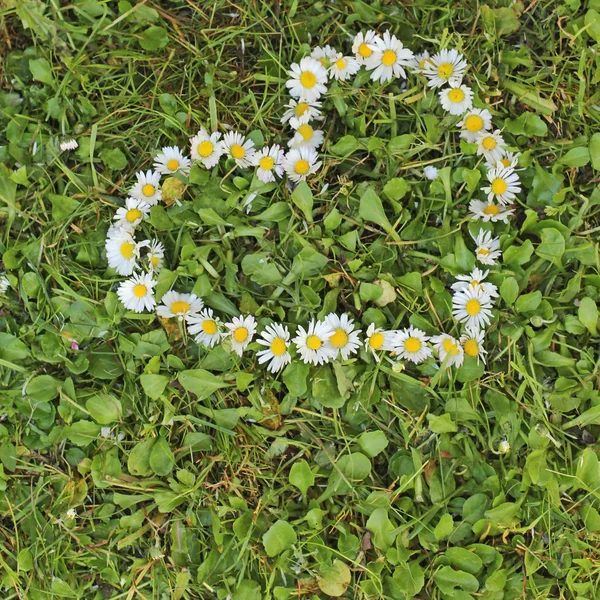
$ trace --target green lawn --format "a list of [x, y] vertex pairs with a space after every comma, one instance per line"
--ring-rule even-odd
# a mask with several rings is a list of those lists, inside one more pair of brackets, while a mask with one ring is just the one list
[[[0, 257], [0, 269], [11, 285], [0, 297], [0, 593], [1, 599], [127, 599], [314, 600], [318, 598], [425, 599], [600, 598], [600, 422], [598, 304], [600, 300], [600, 2], [418, 2], [171, 1], [3, 0], [0, 4]], [[118, 276], [107, 264], [103, 245], [109, 225], [139, 170], [152, 169], [153, 155], [164, 145], [184, 148], [201, 125], [214, 130], [230, 125], [262, 143], [287, 143], [288, 133], [280, 122], [287, 101], [286, 70], [319, 43], [350, 53], [352, 36], [367, 29], [391, 30], [414, 52], [450, 47], [463, 53], [471, 66], [466, 78], [513, 149], [519, 149], [522, 185], [512, 220], [490, 224], [504, 251], [490, 278], [501, 292], [486, 336], [487, 364], [445, 369], [431, 361], [418, 366], [367, 356], [316, 368], [296, 362], [282, 374], [272, 375], [249, 354], [242, 359], [220, 347], [204, 352], [178, 322], [126, 311], [117, 300]], [[257, 188], [250, 171], [194, 169], [181, 204], [155, 206], [145, 227], [166, 245], [165, 267], [158, 277], [157, 295], [173, 287], [198, 294], [225, 321], [240, 312], [288, 324], [291, 328], [334, 311], [351, 313], [364, 331], [371, 322], [388, 329], [416, 325], [431, 335], [453, 329], [451, 284], [474, 265], [468, 206], [484, 183], [471, 145], [459, 143], [455, 117], [446, 116], [418, 76], [379, 86], [362, 70], [350, 84], [333, 84], [325, 101], [323, 168], [295, 192], [282, 183]], [[440, 169], [437, 181], [422, 177], [426, 164]], [[60, 143], [75, 137], [80, 147], [61, 153]]]

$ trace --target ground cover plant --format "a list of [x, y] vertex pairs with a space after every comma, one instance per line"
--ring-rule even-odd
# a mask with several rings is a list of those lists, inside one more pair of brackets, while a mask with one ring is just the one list
[[[53, 2], [6, 0], [3, 8], [0, 173], [0, 537], [3, 598], [368, 598], [593, 598], [598, 596], [599, 468], [598, 352], [600, 145], [598, 106], [600, 6], [597, 2], [456, 4], [322, 3], [75, 2], [62, 7]], [[288, 70], [312, 54], [334, 74], [351, 65], [348, 79], [331, 77], [310, 124], [324, 133], [316, 157], [292, 154], [288, 139], [303, 147], [307, 130], [285, 118], [292, 92]], [[236, 130], [258, 150], [272, 145], [315, 166], [304, 180], [283, 160], [283, 178], [274, 181], [232, 153]], [[433, 75], [393, 42], [393, 35], [415, 54], [457, 50], [468, 64], [461, 98], [431, 85]], [[308, 352], [309, 325], [333, 314], [353, 318], [361, 346], [317, 357]], [[354, 36], [370, 30], [403, 61], [389, 82], [383, 70], [352, 64]], [[499, 130], [514, 171], [500, 172], [464, 123], [471, 104]], [[259, 363], [261, 334], [274, 324], [289, 328], [289, 361]], [[124, 286], [134, 270], [152, 282], [152, 303], [140, 307]], [[198, 145], [214, 132], [230, 136], [217, 165], [209, 163]], [[125, 262], [111, 253], [111, 238], [135, 234], [135, 248]], [[206, 331], [207, 315], [222, 334], [243, 324], [251, 341]], [[482, 230], [498, 241], [493, 261], [480, 253]], [[498, 175], [519, 186], [517, 193], [493, 187]], [[129, 203], [151, 184], [152, 205]], [[163, 178], [135, 183], [158, 162]], [[485, 309], [474, 321], [466, 303], [475, 297]], [[171, 153], [161, 157], [161, 148], [179, 146], [191, 164]], [[378, 333], [390, 336], [381, 350], [368, 342]], [[341, 323], [329, 320], [323, 343]], [[409, 338], [422, 343], [411, 356]], [[449, 347], [439, 335], [454, 335]]]

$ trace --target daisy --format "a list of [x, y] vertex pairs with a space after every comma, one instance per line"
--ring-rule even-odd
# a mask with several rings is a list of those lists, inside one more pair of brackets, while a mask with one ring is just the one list
[[521, 192], [520, 182], [519, 177], [512, 167], [499, 166], [496, 168], [492, 168], [487, 172], [487, 176], [490, 186], [481, 188], [483, 192], [488, 194], [488, 201], [496, 200], [504, 205], [508, 204], [512, 204], [517, 194]]
[[155, 239], [150, 242], [147, 258], [150, 270], [155, 271], [159, 271], [162, 266], [164, 258], [164, 245], [159, 241]]
[[477, 150], [477, 155], [483, 155], [488, 163], [495, 165], [502, 158], [505, 153], [505, 148], [506, 144], [501, 135], [500, 130], [496, 130], [493, 132], [481, 132], [476, 136]]
[[371, 323], [368, 328], [366, 334], [366, 338], [364, 342], [365, 351], [370, 351], [377, 362], [380, 360], [376, 352], [377, 351], [394, 351], [394, 339], [395, 333], [394, 331], [384, 330], [376, 327], [374, 323]]
[[471, 108], [463, 117], [461, 121], [457, 125], [461, 130], [460, 137], [469, 143], [475, 143], [479, 133], [490, 130], [492, 127], [492, 116], [488, 109]]
[[478, 200], [472, 200], [469, 205], [469, 209], [472, 214], [472, 219], [475, 220], [481, 219], [485, 222], [491, 221], [492, 222], [502, 221], [508, 223], [509, 217], [513, 215], [514, 211], [513, 209], [506, 209], [506, 207], [497, 205], [492, 202], [485, 202]]
[[186, 315], [186, 321], [188, 325], [188, 330], [190, 334], [195, 335], [195, 341], [199, 344], [209, 348], [213, 347], [220, 341], [222, 334], [220, 327], [220, 320], [213, 315], [212, 309], [202, 309], [199, 313]]
[[432, 181], [438, 178], [438, 169], [432, 165], [428, 165], [424, 167], [423, 174], [426, 178]]
[[281, 178], [284, 171], [283, 163], [285, 154], [278, 144], [271, 146], [266, 146], [254, 154], [254, 165], [258, 167], [256, 171], [257, 178], [264, 183], [274, 182], [276, 178]]
[[[387, 30], [377, 43], [378, 52], [376, 53], [377, 61], [374, 60], [375, 66], [370, 79], [374, 81], [378, 80], [381, 84], [391, 81], [393, 77], [399, 77], [406, 78], [406, 74], [403, 66], [408, 66], [413, 58], [413, 54], [411, 50], [404, 48], [403, 44], [393, 35]], [[368, 70], [372, 67], [367, 66]]]
[[153, 310], [156, 304], [153, 289], [157, 282], [152, 279], [152, 274], [147, 273], [143, 274], [135, 274], [129, 279], [121, 283], [117, 291], [117, 295], [126, 309], [139, 313]]
[[291, 118], [296, 118], [300, 121], [304, 122], [308, 122], [312, 120], [323, 120], [322, 114], [320, 109], [322, 105], [320, 102], [315, 101], [310, 103], [304, 100], [297, 101], [293, 99], [291, 99], [286, 106], [287, 110], [281, 119], [281, 123], [287, 123]]
[[136, 262], [139, 257], [139, 253], [140, 245], [136, 243], [131, 232], [121, 228], [114, 231], [107, 239], [105, 244], [107, 259], [109, 266], [115, 269], [119, 275], [128, 276], [132, 274], [136, 266]]
[[185, 175], [189, 174], [191, 160], [184, 156], [181, 149], [175, 145], [170, 147], [163, 147], [160, 153], [156, 156], [153, 164], [155, 169], [162, 174], [171, 174], [179, 172]]
[[499, 237], [492, 238], [492, 233], [481, 228], [477, 236], [472, 236], [476, 244], [476, 257], [482, 264], [491, 265], [496, 264], [496, 259], [500, 258], [501, 255]]
[[190, 139], [191, 151], [191, 158], [196, 161], [200, 162], [208, 169], [212, 168], [217, 165], [220, 158], [223, 153], [223, 142], [219, 140], [221, 136], [220, 132], [215, 132], [210, 135], [203, 126], [194, 137]]
[[340, 354], [343, 360], [347, 360], [351, 354], [355, 354], [358, 350], [361, 344], [359, 337], [361, 330], [355, 328], [354, 321], [344, 313], [340, 317], [334, 313], [331, 313], [324, 318], [325, 322], [334, 333], [329, 338], [329, 343], [334, 351], [333, 360]]
[[286, 87], [290, 88], [290, 95], [296, 98], [301, 98], [309, 103], [318, 100], [319, 97], [327, 91], [327, 72], [324, 66], [316, 59], [309, 57], [303, 57], [299, 63], [293, 63], [289, 72], [290, 79], [286, 83]]
[[369, 69], [375, 68], [377, 59], [378, 49], [378, 44], [382, 41], [379, 35], [375, 31], [371, 30], [365, 33], [359, 32], [355, 37], [353, 41], [352, 51], [359, 63]]
[[345, 81], [358, 72], [361, 66], [359, 62], [356, 58], [349, 56], [345, 56], [341, 53], [338, 53], [329, 68], [329, 76], [337, 80]]
[[302, 148], [292, 149], [285, 155], [283, 165], [286, 172], [290, 180], [297, 182], [306, 179], [308, 175], [315, 173], [321, 166], [322, 162], [318, 161], [318, 154], [313, 148], [301, 147]]
[[493, 305], [492, 301], [489, 295], [484, 292], [482, 288], [470, 285], [455, 293], [452, 299], [453, 309], [453, 315], [458, 322], [465, 324], [468, 329], [475, 330], [483, 329], [491, 323], [492, 314], [491, 310]]
[[301, 147], [318, 149], [322, 144], [324, 139], [324, 135], [323, 131], [314, 128], [308, 123], [301, 123], [296, 119], [294, 118], [290, 120], [291, 127], [296, 131], [293, 137], [287, 144], [292, 148], [301, 148]]
[[261, 338], [256, 342], [268, 348], [257, 352], [257, 355], [259, 364], [269, 363], [267, 367], [268, 371], [275, 373], [281, 370], [287, 364], [291, 363], [291, 356], [289, 353], [289, 343], [290, 335], [287, 326], [275, 323], [267, 326], [261, 334]]
[[429, 337], [421, 330], [410, 326], [409, 328], [401, 330], [397, 332], [394, 341], [394, 353], [398, 354], [401, 359], [409, 360], [416, 364], [420, 364], [432, 355], [432, 350], [427, 344]]
[[254, 143], [251, 139], [246, 139], [244, 136], [237, 132], [229, 132], [224, 135], [223, 142], [224, 151], [227, 157], [234, 159], [237, 166], [241, 168], [245, 168], [253, 164], [254, 154], [255, 154]]
[[329, 344], [329, 338], [335, 333], [326, 322], [312, 319], [306, 331], [302, 326], [298, 326], [296, 337], [292, 340], [295, 344], [300, 354], [302, 361], [308, 364], [319, 365], [327, 363], [336, 354], [336, 350]]
[[488, 352], [483, 348], [484, 336], [484, 330], [474, 331], [467, 329], [460, 339], [460, 343], [466, 355], [477, 359], [478, 364], [480, 359], [481, 359], [485, 365], [485, 355]]
[[424, 52], [420, 53], [414, 55], [409, 67], [416, 73], [423, 74], [426, 66], [429, 62], [430, 57], [430, 53], [426, 50]]
[[125, 207], [118, 208], [114, 217], [116, 227], [132, 231], [147, 217], [150, 211], [150, 206], [147, 202], [135, 198], [129, 197], [126, 201]]
[[252, 340], [256, 330], [257, 324], [255, 318], [251, 315], [244, 317], [233, 317], [231, 322], [224, 325], [229, 330], [227, 335], [230, 336], [232, 349], [241, 357], [244, 351]]
[[473, 91], [468, 86], [456, 84], [448, 87], [440, 91], [439, 94], [440, 102], [444, 110], [453, 115], [461, 115], [472, 108]]
[[323, 67], [328, 68], [332, 62], [336, 60], [338, 53], [336, 49], [328, 45], [322, 47], [317, 46], [311, 51], [310, 57], [317, 60], [321, 63]]
[[468, 65], [462, 54], [458, 53], [455, 49], [444, 49], [429, 58], [423, 69], [423, 73], [428, 79], [428, 87], [438, 88], [447, 84], [454, 85], [460, 85], [466, 69]]
[[160, 184], [160, 173], [148, 170], [145, 174], [143, 171], [136, 173], [137, 182], [130, 190], [129, 194], [134, 198], [145, 201], [148, 205], [156, 205], [161, 200], [162, 194], [159, 186]]
[[516, 152], [510, 152], [506, 151], [503, 157], [498, 161], [502, 166], [506, 168], [511, 167], [516, 170], [516, 168], [518, 165], [518, 160], [522, 153]]
[[157, 313], [160, 317], [167, 318], [177, 317], [180, 321], [189, 315], [197, 313], [203, 308], [204, 302], [194, 294], [181, 293], [171, 290], [164, 294], [161, 301], [163, 304], [157, 307]]
[[498, 288], [490, 282], [484, 282], [485, 279], [489, 273], [489, 270], [483, 271], [476, 267], [475, 267], [471, 273], [467, 275], [460, 275], [456, 276], [457, 281], [451, 285], [451, 289], [456, 292], [463, 290], [469, 287], [483, 290], [491, 298], [498, 297]]
[[0, 294], [5, 294], [9, 288], [10, 287], [10, 283], [8, 279], [4, 273], [3, 273], [1, 274], [0, 275]]
[[74, 139], [69, 139], [60, 143], [60, 148], [61, 152], [70, 151], [76, 150], [79, 146], [78, 142]]
[[446, 361], [446, 365], [460, 367], [464, 360], [464, 352], [462, 347], [458, 341], [453, 337], [447, 334], [440, 334], [442, 335], [432, 337], [431, 341], [435, 346], [439, 358], [442, 362]]

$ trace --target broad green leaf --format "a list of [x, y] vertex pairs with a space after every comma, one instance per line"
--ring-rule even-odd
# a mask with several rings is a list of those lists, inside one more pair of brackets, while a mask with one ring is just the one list
[[30, 351], [27, 345], [15, 336], [8, 333], [0, 332], [0, 358], [7, 361], [20, 361], [30, 357]]
[[373, 534], [373, 543], [376, 548], [384, 552], [393, 544], [397, 534], [394, 526], [391, 522], [388, 516], [388, 511], [384, 508], [376, 508], [367, 521], [366, 526], [367, 530]]
[[40, 58], [38, 59], [29, 59], [29, 68], [34, 80], [51, 85], [55, 84], [54, 82], [52, 67], [46, 58]]
[[272, 557], [276, 556], [288, 549], [297, 542], [297, 534], [293, 527], [286, 521], [282, 520], [277, 520], [262, 537], [263, 544], [268, 557]]
[[351, 154], [358, 148], [359, 144], [357, 138], [351, 135], [346, 135], [341, 137], [337, 142], [329, 147], [330, 152], [336, 156], [344, 157]]
[[59, 390], [61, 383], [60, 381], [49, 375], [41, 375], [35, 377], [28, 382], [26, 389], [26, 395], [32, 400], [36, 402], [49, 402], [58, 396]]
[[284, 369], [282, 378], [289, 391], [293, 396], [300, 397], [305, 395], [308, 389], [307, 380], [310, 369], [309, 365], [300, 361], [293, 361]]
[[351, 578], [351, 574], [350, 570], [346, 564], [336, 558], [330, 566], [322, 566], [320, 570], [320, 576], [317, 580], [318, 585], [323, 593], [331, 597], [337, 597], [342, 596], [350, 584]]
[[358, 443], [362, 451], [369, 457], [374, 457], [378, 455], [386, 449], [389, 443], [389, 441], [383, 431], [373, 431], [369, 432], [365, 432], [358, 438]]
[[148, 476], [152, 473], [152, 469], [150, 465], [150, 457], [151, 451], [157, 439], [149, 439], [138, 442], [130, 451], [127, 462], [127, 467], [130, 473], [135, 476], [139, 476], [143, 477]]
[[433, 578], [439, 590], [450, 597], [454, 597], [457, 589], [463, 590], [464, 592], [471, 593], [477, 592], [479, 585], [478, 579], [471, 574], [460, 570], [456, 570], [449, 566], [446, 566], [434, 573]]
[[169, 40], [167, 32], [163, 27], [155, 26], [151, 26], [141, 33], [141, 38], [139, 41], [142, 48], [148, 51], [153, 51], [161, 49], [167, 45]]
[[300, 459], [293, 464], [289, 475], [289, 482], [300, 490], [303, 497], [305, 497], [308, 489], [310, 487], [314, 484], [315, 479], [308, 463], [304, 459]]
[[466, 572], [476, 576], [483, 568], [483, 563], [480, 557], [472, 551], [459, 547], [451, 547], [445, 552], [444, 557], [454, 569]]
[[438, 416], [431, 414], [427, 415], [429, 422], [429, 428], [435, 433], [441, 434], [444, 433], [452, 433], [458, 431], [458, 427], [454, 421], [452, 420], [451, 415], [446, 413], [440, 416]]
[[385, 214], [382, 203], [379, 197], [370, 186], [361, 197], [360, 200], [359, 213], [361, 218], [366, 221], [373, 223], [383, 228], [386, 232], [390, 232], [392, 230], [392, 226]]
[[156, 400], [160, 398], [169, 382], [170, 378], [166, 376], [157, 374], [141, 374], [140, 379], [144, 391], [149, 398]]
[[98, 423], [102, 425], [106, 425], [120, 420], [122, 412], [121, 402], [116, 397], [111, 394], [105, 393], [98, 393], [91, 397], [86, 402], [86, 407], [93, 419]]
[[596, 303], [592, 298], [586, 297], [581, 299], [578, 311], [578, 316], [579, 320], [588, 330], [593, 336], [597, 335], [598, 309]]
[[545, 228], [540, 232], [541, 242], [536, 249], [536, 253], [539, 257], [549, 261], [560, 267], [562, 263], [561, 259], [565, 251], [565, 239], [561, 233], [556, 229], [552, 228]]
[[600, 131], [592, 135], [589, 146], [590, 158], [593, 169], [600, 172]]
[[179, 372], [179, 380], [184, 389], [195, 394], [199, 400], [203, 400], [209, 397], [219, 389], [227, 387], [231, 385], [226, 383], [211, 373], [203, 369], [195, 369]]
[[514, 277], [507, 277], [500, 286], [500, 294], [505, 303], [508, 307], [512, 307], [518, 295], [519, 291], [519, 287], [517, 282]]
[[440, 520], [434, 529], [434, 535], [437, 540], [441, 540], [447, 537], [451, 534], [454, 529], [454, 522], [452, 516], [446, 512], [440, 519]]
[[301, 181], [294, 190], [291, 195], [292, 200], [297, 207], [301, 210], [308, 223], [312, 223], [313, 221], [312, 213], [313, 201], [313, 194], [308, 185], [305, 181]]
[[163, 476], [169, 475], [171, 472], [175, 461], [174, 456], [166, 439], [161, 436], [156, 441], [151, 450], [149, 460], [149, 465], [156, 475]]

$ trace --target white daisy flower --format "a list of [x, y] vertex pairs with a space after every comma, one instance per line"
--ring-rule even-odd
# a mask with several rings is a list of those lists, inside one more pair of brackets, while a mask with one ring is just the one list
[[254, 154], [254, 164], [257, 168], [256, 173], [258, 179], [265, 183], [273, 182], [277, 178], [281, 178], [284, 171], [283, 163], [285, 154], [278, 144], [271, 146], [265, 146]]
[[228, 330], [228, 336], [230, 337], [232, 349], [241, 357], [244, 351], [252, 340], [256, 331], [257, 325], [255, 318], [251, 315], [247, 315], [246, 317], [233, 317], [231, 322], [225, 324], [225, 326]]
[[195, 314], [202, 310], [204, 303], [202, 299], [196, 296], [196, 294], [180, 293], [172, 290], [165, 293], [161, 299], [162, 304], [157, 307], [157, 313], [160, 317], [167, 318], [177, 317], [180, 321], [189, 315]]
[[302, 148], [292, 149], [285, 155], [283, 166], [290, 180], [296, 182], [304, 180], [310, 175], [318, 171], [322, 164], [318, 159], [318, 154], [313, 148], [301, 147]]
[[286, 83], [286, 87], [290, 88], [290, 95], [295, 98], [301, 98], [310, 103], [319, 99], [319, 97], [327, 91], [327, 72], [324, 66], [316, 59], [309, 57], [303, 57], [299, 63], [293, 63], [289, 72], [290, 79]]
[[302, 326], [298, 326], [296, 333], [296, 337], [292, 340], [295, 344], [299, 352], [302, 361], [308, 364], [319, 365], [324, 364], [330, 361], [337, 352], [329, 343], [329, 338], [335, 333], [326, 322], [312, 319], [306, 331]]
[[[505, 168], [511, 167], [516, 170], [518, 164], [518, 160], [521, 155], [521, 152], [510, 152], [506, 151], [503, 156], [498, 162]], [[496, 165], [492, 165], [488, 168], [492, 168], [495, 166], [499, 166], [496, 162]]]
[[430, 57], [428, 62], [424, 66], [423, 73], [428, 79], [428, 87], [438, 88], [448, 84], [453, 85], [460, 85], [465, 72], [468, 65], [462, 54], [453, 49], [444, 49]]
[[496, 259], [501, 258], [500, 243], [498, 237], [493, 238], [491, 232], [481, 229], [476, 236], [472, 236], [476, 244], [476, 254], [477, 260], [483, 264], [490, 265], [496, 264]]
[[10, 287], [10, 283], [8, 279], [4, 273], [3, 273], [1, 274], [0, 275], [0, 294], [5, 294], [9, 288]]
[[424, 73], [424, 70], [429, 61], [430, 57], [430, 53], [426, 50], [421, 53], [415, 54], [412, 59], [409, 66], [413, 72], [421, 74]]
[[291, 362], [291, 356], [289, 353], [289, 345], [290, 335], [287, 326], [275, 323], [266, 327], [264, 331], [260, 334], [262, 339], [258, 339], [256, 342], [268, 348], [260, 351], [256, 354], [259, 364], [269, 363], [267, 366], [267, 370], [273, 373], [280, 371], [283, 367]]
[[377, 353], [379, 351], [394, 351], [394, 340], [396, 332], [391, 330], [385, 330], [376, 327], [374, 323], [371, 323], [368, 328], [366, 334], [366, 338], [364, 342], [365, 351], [370, 351], [378, 363], [380, 359]]
[[484, 364], [486, 363], [485, 356], [487, 353], [483, 346], [484, 340], [484, 331], [482, 330], [474, 331], [467, 329], [460, 339], [460, 344], [464, 350], [464, 354], [471, 357], [476, 358], [478, 363], [481, 358]]
[[194, 137], [190, 139], [191, 153], [191, 158], [196, 161], [200, 162], [208, 169], [215, 167], [223, 153], [223, 142], [220, 141], [221, 133], [215, 132], [210, 134], [203, 126]]
[[285, 123], [295, 118], [302, 122], [309, 122], [312, 120], [324, 120], [320, 109], [323, 103], [315, 101], [310, 103], [303, 99], [298, 101], [291, 99], [286, 106], [287, 110], [286, 111], [281, 119], [281, 123]]
[[472, 219], [475, 220], [481, 219], [485, 222], [491, 221], [492, 222], [502, 221], [508, 224], [509, 217], [513, 216], [514, 210], [512, 209], [508, 209], [504, 206], [498, 205], [492, 202], [485, 202], [478, 200], [472, 200], [469, 205], [469, 209], [472, 214]]
[[61, 152], [70, 151], [76, 150], [79, 146], [78, 142], [74, 139], [68, 139], [60, 143], [60, 148]]
[[505, 150], [506, 144], [499, 129], [493, 132], [480, 132], [477, 136], [476, 140], [477, 146], [477, 155], [483, 155], [487, 162], [494, 165], [502, 158], [506, 151]]
[[137, 183], [131, 188], [129, 193], [131, 197], [144, 201], [151, 206], [156, 204], [161, 200], [162, 194], [160, 187], [160, 173], [148, 170], [147, 172], [136, 172]]
[[442, 108], [452, 115], [461, 115], [472, 108], [473, 91], [467, 85], [452, 85], [439, 92], [439, 97]]
[[329, 68], [329, 76], [337, 80], [345, 81], [358, 72], [361, 66], [358, 60], [352, 56], [344, 56], [343, 53], [338, 53], [332, 62]]
[[310, 57], [318, 61], [327, 69], [330, 65], [337, 57], [338, 53], [336, 49], [328, 45], [322, 47], [317, 46], [311, 51]]
[[423, 174], [426, 178], [433, 181], [433, 180], [437, 179], [438, 175], [438, 169], [432, 165], [428, 165], [424, 167]]
[[154, 239], [150, 242], [147, 258], [149, 267], [151, 271], [159, 271], [162, 266], [164, 259], [164, 255], [165, 251], [164, 247], [162, 243], [156, 239]]
[[498, 297], [498, 288], [493, 283], [484, 281], [489, 274], [489, 270], [484, 271], [476, 267], [475, 267], [471, 273], [467, 275], [457, 275], [456, 277], [457, 281], [451, 285], [451, 289], [456, 292], [461, 291], [470, 287], [483, 290], [491, 298]]
[[136, 266], [136, 262], [139, 257], [139, 250], [141, 246], [137, 244], [131, 232], [128, 230], [120, 228], [115, 230], [113, 234], [107, 238], [105, 244], [107, 259], [109, 266], [115, 269], [119, 275], [128, 276], [132, 274]]
[[481, 286], [472, 286], [470, 285], [455, 293], [452, 299], [453, 309], [453, 315], [458, 322], [465, 324], [468, 329], [475, 330], [483, 329], [490, 325], [492, 316], [491, 310], [493, 306], [490, 296], [484, 292]]
[[440, 334], [442, 335], [432, 337], [431, 341], [435, 346], [436, 351], [441, 362], [443, 362], [447, 360], [446, 365], [460, 367], [464, 361], [464, 350], [458, 341], [453, 337], [447, 334]]
[[413, 59], [414, 56], [411, 50], [404, 48], [403, 44], [393, 35], [387, 30], [377, 43], [378, 52], [376, 53], [377, 59], [376, 65], [370, 77], [374, 81], [378, 80], [381, 84], [391, 81], [393, 77], [399, 77], [406, 78], [406, 74], [403, 66], [408, 66]]
[[220, 326], [221, 324], [219, 319], [213, 315], [213, 310], [208, 308], [202, 310], [198, 313], [185, 315], [186, 321], [188, 325], [188, 329], [189, 333], [195, 336], [195, 341], [200, 345], [210, 348], [214, 347], [221, 339], [223, 335]]
[[118, 208], [114, 217], [116, 227], [132, 231], [149, 215], [150, 209], [150, 205], [146, 201], [131, 197], [127, 197], [125, 207]]
[[343, 360], [347, 360], [351, 354], [355, 354], [359, 349], [361, 344], [359, 336], [361, 329], [355, 329], [354, 320], [349, 318], [347, 314], [343, 313], [339, 316], [334, 313], [329, 313], [324, 320], [333, 332], [329, 339], [329, 343], [334, 351], [333, 359], [336, 359], [340, 354]]
[[159, 173], [167, 175], [179, 172], [185, 175], [189, 174], [191, 162], [190, 159], [183, 155], [182, 150], [176, 146], [172, 146], [168, 147], [163, 147], [160, 153], [155, 158], [154, 163], [154, 167]]
[[223, 142], [224, 151], [227, 157], [233, 159], [238, 167], [245, 168], [253, 164], [254, 154], [255, 154], [254, 143], [250, 138], [246, 139], [243, 135], [238, 132], [229, 132], [224, 135]]
[[492, 115], [488, 109], [471, 108], [463, 117], [461, 121], [457, 125], [457, 127], [461, 128], [460, 137], [469, 143], [475, 143], [479, 133], [490, 130], [492, 127]]
[[375, 31], [371, 30], [365, 33], [359, 32], [353, 40], [352, 51], [359, 63], [369, 69], [375, 68], [378, 59], [377, 55], [379, 51], [378, 48], [378, 44], [382, 41], [379, 35]]
[[324, 136], [324, 132], [321, 130], [315, 129], [308, 123], [301, 123], [294, 118], [290, 120], [290, 125], [296, 131], [293, 137], [287, 144], [292, 148], [301, 148], [301, 147], [318, 149], [323, 144]]
[[394, 340], [394, 353], [399, 355], [399, 358], [411, 361], [416, 364], [420, 364], [432, 355], [432, 350], [427, 344], [429, 338], [421, 329], [411, 327], [397, 331]]
[[143, 274], [135, 274], [129, 279], [120, 283], [117, 294], [122, 303], [127, 310], [132, 310], [137, 313], [153, 310], [156, 304], [153, 289], [157, 282], [153, 280], [151, 272]]
[[488, 195], [488, 201], [496, 200], [504, 205], [508, 204], [512, 204], [517, 194], [521, 192], [520, 181], [519, 176], [512, 167], [499, 166], [499, 167], [490, 169], [487, 173], [487, 177], [490, 185], [482, 188], [482, 191]]

